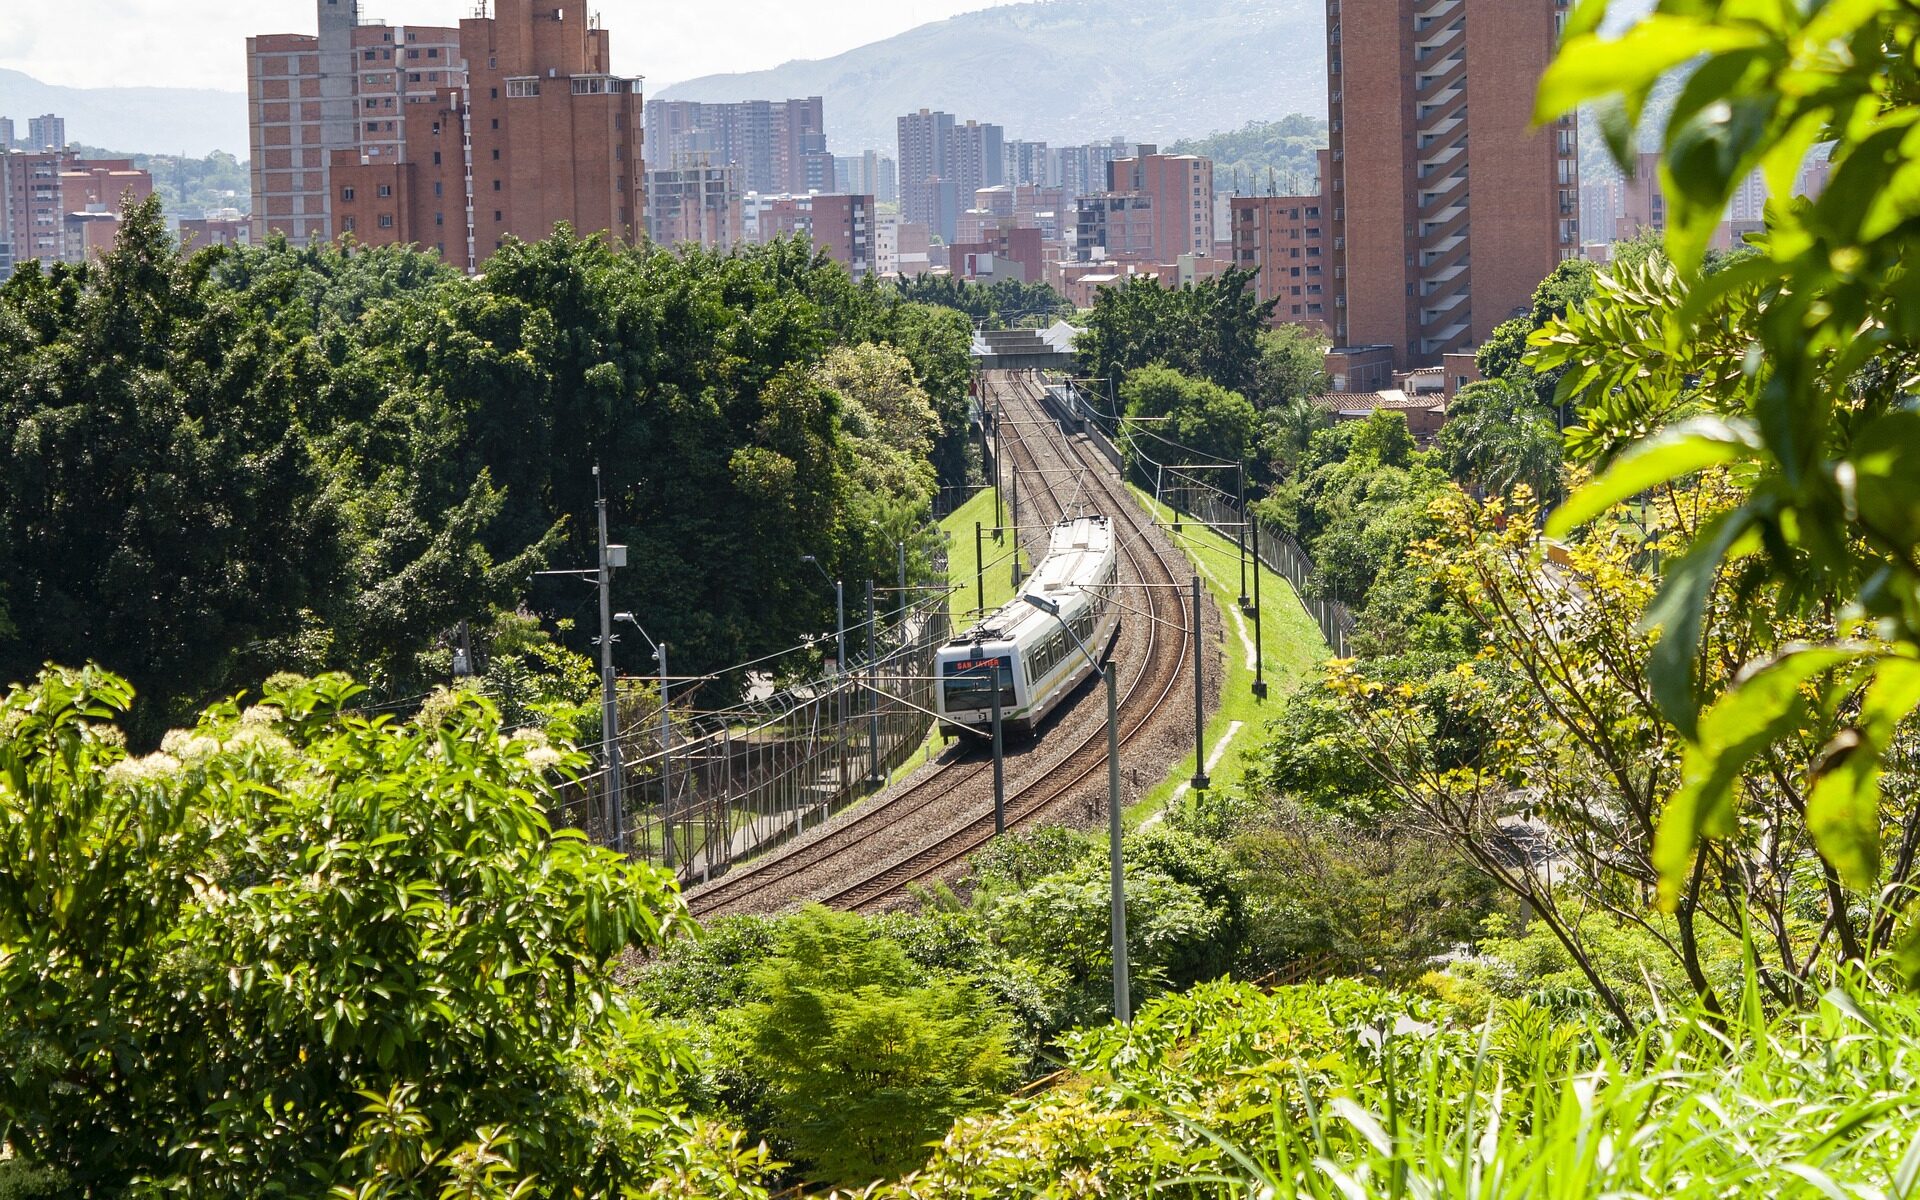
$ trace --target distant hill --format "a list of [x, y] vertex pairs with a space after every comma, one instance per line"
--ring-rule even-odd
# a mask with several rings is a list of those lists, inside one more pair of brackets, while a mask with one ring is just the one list
[[1215, 192], [1234, 194], [1299, 194], [1316, 186], [1318, 174], [1317, 152], [1328, 144], [1328, 122], [1295, 114], [1278, 121], [1251, 121], [1239, 129], [1202, 138], [1183, 139], [1163, 148], [1169, 153], [1198, 155], [1213, 160]]
[[1043, 0], [980, 11], [925, 25], [828, 59], [794, 61], [767, 71], [701, 77], [667, 88], [656, 98], [709, 101], [824, 96], [829, 144], [840, 153], [894, 147], [897, 116], [926, 107], [1004, 125], [1009, 136], [1069, 145], [1118, 135], [1158, 143], [1238, 129], [1247, 122], [1301, 113], [1319, 119], [1326, 113], [1323, 0]]
[[220, 149], [245, 160], [249, 151], [246, 94], [208, 89], [134, 87], [124, 88], [73, 88], [44, 84], [23, 73], [0, 68], [0, 115], [15, 119], [18, 137], [26, 137], [28, 118], [51, 112], [66, 118], [68, 140], [93, 145], [201, 157]]

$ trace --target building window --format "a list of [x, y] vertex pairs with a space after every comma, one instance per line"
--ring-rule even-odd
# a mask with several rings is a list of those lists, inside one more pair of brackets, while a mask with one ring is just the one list
[[341, 200], [344, 202], [352, 202], [355, 198], [355, 189], [351, 186], [343, 186], [341, 190]]
[[498, 118], [493, 118], [491, 121], [491, 129], [496, 130], [500, 129], [500, 122]]
[[503, 221], [503, 213], [499, 210], [495, 210], [493, 216], [494, 222], [499, 223]]
[[356, 218], [349, 216], [343, 218], [342, 225], [343, 232], [353, 232], [356, 228]]
[[439, 58], [439, 48], [429, 48], [427, 52], [427, 58]]
[[418, 83], [422, 82], [422, 74], [419, 72], [409, 72], [408, 77], [408, 81], [414, 83]]
[[491, 157], [493, 161], [499, 161], [501, 157], [500, 149], [496, 148], [491, 151]]
[[377, 194], [380, 198], [391, 198], [393, 193], [391, 185], [385, 184], [378, 185]]
[[432, 157], [432, 161], [434, 165], [441, 165], [442, 161], [442, 156], [440, 151], [434, 151]]
[[513, 99], [535, 98], [541, 96], [541, 82], [538, 78], [530, 77], [521, 77], [507, 80], [508, 98]]
[[434, 195], [438, 197], [443, 195], [443, 183], [437, 180], [434, 184]]
[[498, 192], [502, 190], [502, 183], [499, 179], [492, 180], [492, 190]]
[[444, 214], [441, 212], [436, 212], [435, 217], [435, 226], [444, 226]]
[[394, 218], [392, 214], [381, 214], [378, 219], [379, 227], [383, 229], [391, 229], [394, 225]]

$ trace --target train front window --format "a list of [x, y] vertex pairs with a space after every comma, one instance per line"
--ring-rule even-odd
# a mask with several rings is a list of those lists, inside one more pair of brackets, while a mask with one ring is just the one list
[[1012, 657], [1002, 656], [955, 661], [944, 664], [944, 706], [947, 711], [985, 711], [992, 707], [992, 691], [997, 680], [1003, 709], [1011, 710], [1016, 704]]

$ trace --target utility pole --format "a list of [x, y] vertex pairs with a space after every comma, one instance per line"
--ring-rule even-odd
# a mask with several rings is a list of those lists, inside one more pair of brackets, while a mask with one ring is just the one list
[[1001, 451], [1002, 447], [1000, 413], [996, 402], [993, 418], [993, 482], [996, 511], [996, 543], [1002, 541], [1005, 522], [1002, 503], [1003, 493], [1001, 485]]
[[1206, 770], [1206, 750], [1204, 742], [1204, 666], [1202, 639], [1203, 614], [1202, 605], [1202, 583], [1199, 575], [1194, 575], [1191, 584], [1192, 610], [1192, 650], [1194, 665], [1195, 695], [1194, 723], [1195, 727], [1196, 771], [1191, 783], [1194, 790], [1202, 792], [1211, 786]]
[[[1107, 716], [1109, 846], [1110, 854], [1110, 892], [1114, 1015], [1122, 1024], [1130, 1021], [1129, 975], [1123, 851], [1123, 818], [1120, 787], [1117, 702], [1117, 665], [1109, 659], [1104, 668]], [[1091, 665], [1100, 668], [1098, 659], [1061, 616], [1058, 603], [1035, 594], [1020, 597], [1030, 605], [1052, 616]]]
[[1240, 583], [1238, 603], [1244, 613], [1248, 605], [1247, 576], [1247, 523], [1251, 519], [1247, 504], [1245, 480], [1245, 471], [1244, 466], [1239, 471], [1238, 498], [1241, 521], [1238, 533], [1238, 547], [1240, 563]]
[[904, 613], [908, 605], [906, 539], [897, 539], [897, 550], [898, 554], [897, 567], [898, 604], [900, 612]]
[[1122, 845], [1123, 831], [1119, 776], [1117, 702], [1117, 664], [1110, 660], [1104, 670], [1106, 695], [1108, 752], [1111, 934], [1113, 973], [1113, 1006], [1116, 1019], [1124, 1024], [1130, 1023], [1129, 962]]
[[1016, 464], [1011, 471], [1011, 482], [1010, 501], [1013, 525], [1013, 547], [1011, 571], [1012, 586], [1017, 591], [1021, 583], [1020, 548], [1019, 481], [1018, 469]]
[[[600, 467], [596, 464], [593, 469], [596, 484], [599, 552], [598, 580], [602, 685], [603, 732], [610, 810], [614, 826], [616, 850], [624, 854], [628, 851], [623, 806], [623, 767], [618, 737], [617, 684], [613, 659], [614, 636], [612, 631], [610, 589], [614, 558], [608, 539], [607, 503], [600, 485]], [[624, 566], [624, 546], [620, 556]]]

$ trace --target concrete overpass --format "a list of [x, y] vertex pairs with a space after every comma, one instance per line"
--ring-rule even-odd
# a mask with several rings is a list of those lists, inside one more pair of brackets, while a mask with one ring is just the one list
[[1036, 369], [1072, 372], [1075, 365], [1073, 349], [1079, 330], [1064, 321], [1044, 330], [1027, 329], [976, 331], [971, 348], [975, 370], [1023, 370]]

